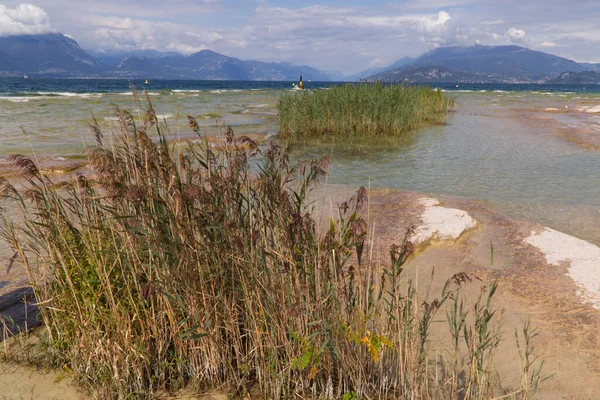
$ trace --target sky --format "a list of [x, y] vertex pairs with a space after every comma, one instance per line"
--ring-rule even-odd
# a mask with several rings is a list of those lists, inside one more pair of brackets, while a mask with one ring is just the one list
[[456, 45], [499, 45], [514, 44], [583, 62], [600, 62], [600, 5], [597, 0], [429, 0], [383, 1], [331, 0], [309, 1], [249, 0], [37, 0], [30, 3], [2, 0], [0, 7], [0, 36], [59, 32], [74, 38], [85, 50], [122, 51], [138, 49], [153, 49], [161, 51], [176, 51], [186, 54], [208, 49], [233, 57], [266, 61], [289, 62], [300, 65], [308, 65], [324, 70], [337, 70], [347, 75], [372, 67], [384, 67], [405, 56], [416, 57], [437, 47]]

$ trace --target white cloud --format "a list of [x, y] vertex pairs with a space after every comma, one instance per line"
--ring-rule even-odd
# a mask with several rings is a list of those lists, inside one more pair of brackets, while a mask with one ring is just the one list
[[34, 5], [23, 3], [13, 8], [9, 8], [4, 5], [0, 4], [0, 36], [39, 34], [47, 33], [52, 31], [49, 18], [44, 10]]
[[421, 0], [410, 0], [397, 5], [396, 4], [396, 8], [404, 10], [433, 10], [441, 8], [452, 8], [464, 6], [471, 4], [476, 2], [476, 0], [429, 0], [425, 1]]
[[526, 34], [524, 30], [513, 28], [512, 27], [508, 29], [507, 34], [512, 40], [517, 41], [523, 40]]
[[166, 22], [150, 22], [145, 20], [130, 18], [105, 17], [94, 20], [95, 26], [94, 37], [99, 49], [106, 49], [133, 50], [138, 49], [152, 49], [162, 51], [176, 51], [186, 54], [193, 53], [205, 49], [213, 49], [218, 51], [222, 48], [242, 48], [248, 45], [243, 35], [235, 30], [209, 29], [204, 29], [196, 27]]
[[542, 43], [538, 46], [547, 47], [555, 47], [556, 45], [556, 43], [550, 41], [546, 41]]
[[422, 18], [419, 22], [419, 29], [424, 32], [429, 33], [434, 33], [443, 31], [449, 27], [451, 19], [450, 14], [444, 11], [440, 11], [435, 19], [428, 17]]

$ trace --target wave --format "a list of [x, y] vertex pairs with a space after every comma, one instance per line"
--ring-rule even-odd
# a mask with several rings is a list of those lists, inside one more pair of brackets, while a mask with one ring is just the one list
[[[128, 92], [119, 92], [107, 93], [105, 94], [112, 95], [131, 96], [134, 95], [132, 94], [134, 93], [130, 91]], [[147, 92], [146, 94], [150, 96], [160, 96], [161, 94], [162, 93], [154, 92]], [[143, 92], [139, 91], [138, 92], [139, 95], [143, 95]]]
[[103, 95], [102, 93], [87, 93], [65, 92], [57, 92], [49, 91], [45, 92], [41, 91], [35, 92], [20, 92], [20, 93], [28, 95], [47, 97], [99, 97]]
[[[174, 89], [170, 92], [177, 93], [198, 93], [207, 92], [211, 93], [218, 94], [229, 92], [243, 92], [246, 90], [242, 89], [215, 89], [211, 90], [205, 89]], [[248, 90], [255, 91], [262, 91], [265, 89], [250, 89]]]
[[[156, 118], [160, 121], [160, 120], [169, 119], [173, 118], [175, 116], [172, 114], [168, 113], [166, 114], [156, 114]], [[113, 116], [111, 117], [104, 117], [104, 120], [111, 121], [119, 121], [120, 119], [119, 117]], [[135, 116], [136, 120], [139, 117]]]
[[[31, 101], [46, 100], [54, 100], [66, 97], [72, 98], [77, 96], [71, 96], [47, 95], [38, 95], [20, 96], [0, 96], [0, 101], [7, 101], [17, 103], [22, 103]], [[78, 96], [79, 97], [92, 97], [90, 96]]]
[[232, 92], [242, 92], [245, 90], [239, 89], [218, 89], [216, 90], [210, 90], [210, 93], [221, 94], [221, 93]]
[[171, 91], [174, 93], [197, 93], [202, 92], [205, 90], [193, 89], [175, 89]]
[[30, 100], [29, 98], [23, 97], [16, 97], [4, 96], [0, 96], [0, 101], [7, 101], [17, 103], [29, 102]]

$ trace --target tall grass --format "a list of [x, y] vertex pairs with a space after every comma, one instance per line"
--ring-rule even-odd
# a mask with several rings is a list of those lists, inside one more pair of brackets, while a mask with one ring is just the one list
[[[19, 204], [26, 220], [20, 225], [5, 218], [2, 231], [29, 273], [50, 338], [49, 352], [57, 365], [64, 365], [99, 398], [149, 398], [162, 389], [174, 390], [188, 384], [198, 390], [226, 386], [233, 398], [257, 389], [267, 399], [300, 398], [346, 399], [381, 398], [428, 399], [486, 399], [502, 392], [494, 375], [493, 356], [499, 342], [491, 302], [495, 284], [468, 311], [458, 304], [460, 286], [466, 284], [469, 277], [461, 273], [449, 280], [436, 300], [420, 298], [413, 283], [403, 275], [404, 266], [413, 249], [408, 239], [390, 249], [389, 265], [381, 267], [366, 262], [367, 226], [359, 212], [367, 200], [364, 188], [340, 206], [321, 236], [307, 200], [312, 187], [326, 171], [326, 160], [290, 164], [288, 151], [274, 144], [262, 145], [246, 137], [236, 138], [230, 128], [223, 133], [224, 143], [216, 147], [210, 145], [192, 117], [188, 122], [200, 139], [176, 157], [151, 106], [140, 126], [129, 113], [119, 110], [120, 127], [108, 142], [97, 124], [90, 125], [98, 145], [88, 152], [92, 176], [79, 175], [59, 188], [27, 158], [16, 154], [12, 159], [23, 171], [26, 187], [18, 190], [4, 179], [0, 184], [0, 195]], [[448, 301], [456, 302], [447, 319], [457, 342], [455, 354], [438, 364], [431, 357], [429, 336], [437, 313]], [[526, 378], [514, 397], [531, 398], [535, 391], [523, 391], [540, 379]]]
[[282, 96], [279, 102], [279, 123], [280, 135], [288, 137], [309, 137], [330, 134], [340, 136], [396, 136], [423, 126], [444, 123], [448, 109], [455, 106], [454, 99], [448, 98], [441, 91], [422, 86], [386, 85], [380, 83], [370, 84], [334, 86], [327, 90], [306, 91], [290, 93]]

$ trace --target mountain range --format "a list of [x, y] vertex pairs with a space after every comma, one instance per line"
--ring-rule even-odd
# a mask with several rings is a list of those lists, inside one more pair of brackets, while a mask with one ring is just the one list
[[105, 52], [95, 51], [90, 54], [80, 47], [74, 39], [54, 32], [53, 34], [12, 36], [0, 37], [0, 76], [65, 77], [155, 78], [174, 79], [231, 80], [269, 80], [274, 81], [297, 80], [301, 74], [305, 80], [324, 81], [332, 80], [327, 73], [308, 66], [297, 66], [286, 62], [279, 63], [237, 59], [208, 50], [203, 50], [190, 55], [184, 55], [174, 52], [163, 53], [153, 50], [141, 50], [129, 52]]
[[354, 75], [344, 76], [338, 71], [322, 71], [306, 65], [300, 66], [284, 62], [280, 63], [237, 59], [207, 49], [188, 55], [172, 52], [159, 52], [155, 50], [117, 51], [85, 51], [71, 37], [56, 33], [40, 35], [27, 35], [0, 37], [0, 76], [77, 77], [143, 78], [224, 80], [267, 80], [276, 81], [297, 80], [301, 74], [306, 81], [341, 81], [378, 80], [400, 82], [457, 82], [516, 83], [600, 83], [600, 64], [584, 63], [580, 64], [568, 59], [514, 45], [508, 46], [457, 46], [438, 48], [416, 58], [404, 57], [386, 67], [368, 69]]
[[330, 77], [324, 72], [308, 66], [298, 66], [288, 63], [279, 63], [256, 61], [248, 61], [226, 56], [209, 50], [203, 50], [188, 56], [178, 54], [153, 58], [141, 57], [133, 55], [126, 58], [113, 69], [116, 76], [132, 78], [141, 78], [148, 77], [170, 79], [236, 80], [270, 80], [274, 81], [297, 80], [301, 74], [305, 80], [329, 81]]
[[91, 56], [77, 44], [75, 40], [61, 34], [47, 34], [43, 35], [25, 35], [0, 37], [0, 76], [17, 76], [25, 74], [34, 74], [42, 76], [52, 76], [59, 77], [93, 75], [103, 72], [105, 68], [98, 60]]
[[563, 72], [581, 72], [591, 68], [586, 65], [581, 65], [572, 60], [513, 45], [507, 46], [489, 46], [477, 45], [468, 47], [458, 46], [439, 48], [431, 51], [423, 55], [410, 64], [397, 68], [391, 69], [368, 78], [374, 80], [427, 82], [425, 81], [510, 83], [539, 83], [548, 81], [555, 78]]

